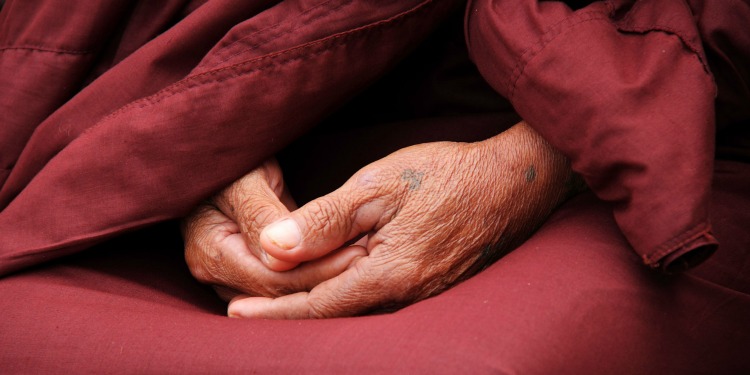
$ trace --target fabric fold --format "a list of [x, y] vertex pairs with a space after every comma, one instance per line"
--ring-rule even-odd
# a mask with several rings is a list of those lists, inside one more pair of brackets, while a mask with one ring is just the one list
[[717, 243], [711, 232], [707, 204], [710, 194], [714, 147], [714, 99], [716, 92], [690, 8], [681, 0], [657, 1], [602, 1], [573, 11], [562, 2], [475, 0], [467, 8], [467, 39], [472, 57], [483, 75], [498, 92], [510, 99], [520, 116], [571, 159], [573, 167], [600, 198], [612, 203], [616, 220], [629, 242], [647, 265], [670, 272], [696, 265], [716, 249]]
[[[208, 70], [193, 73], [150, 94], [128, 102], [130, 94], [116, 97], [124, 104], [106, 113], [101, 106], [93, 110], [72, 101], [66, 107], [68, 115], [82, 109], [82, 116], [97, 114], [83, 126], [74, 123], [59, 111], [37, 130], [24, 151], [25, 162], [16, 166], [0, 197], [6, 205], [0, 214], [0, 274], [76, 251], [125, 230], [184, 215], [201, 200], [242, 175], [284, 146], [386, 71], [427, 35], [450, 11], [457, 1], [412, 1], [388, 2], [376, 7], [368, 1], [337, 0], [284, 2], [298, 5], [296, 13], [290, 13], [287, 6], [269, 8], [266, 12], [282, 12], [286, 21], [303, 20], [303, 11], [322, 3], [334, 10], [328, 13], [339, 20], [337, 29], [323, 36], [310, 37], [307, 33], [287, 33], [285, 43], [276, 50], [257, 57], [240, 55]], [[85, 91], [90, 100], [128, 86], [127, 75], [141, 50], [100, 77], [99, 83], [110, 77], [119, 85], [114, 88], [93, 82]], [[142, 48], [155, 50], [156, 55], [139, 55], [147, 64], [161, 57], [158, 46], [168, 47], [180, 34], [171, 37], [167, 32]], [[355, 9], [370, 9], [368, 18], [348, 17]], [[210, 8], [211, 1], [192, 13], [191, 17], [210, 10], [221, 12], [220, 7]], [[60, 131], [61, 126], [78, 126], [69, 136]], [[264, 13], [257, 22], [273, 20]], [[317, 17], [314, 22], [327, 23], [327, 17]], [[155, 75], [166, 81], [175, 77]], [[19, 183], [10, 183], [17, 174]]]

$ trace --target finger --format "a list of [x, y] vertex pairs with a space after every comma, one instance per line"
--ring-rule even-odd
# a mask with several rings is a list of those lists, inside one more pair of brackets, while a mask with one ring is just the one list
[[332, 253], [327, 256], [312, 262], [303, 263], [298, 267], [292, 270], [284, 272], [277, 272], [269, 270], [264, 267], [258, 267], [261, 281], [261, 284], [265, 285], [266, 296], [281, 296], [302, 291], [310, 291], [316, 286], [341, 274], [351, 267], [356, 264], [357, 260], [367, 255], [366, 251], [363, 247], [357, 246], [351, 246]]
[[327, 195], [314, 200], [288, 215], [283, 219], [267, 226], [260, 234], [260, 244], [267, 253], [278, 259], [289, 262], [302, 262], [318, 258], [338, 248], [359, 235], [375, 230], [389, 221], [396, 208], [391, 192], [376, 183], [366, 181], [362, 184], [363, 176], [356, 176], [341, 188]]
[[280, 319], [310, 319], [311, 317], [306, 305], [309, 293], [304, 292], [288, 295], [277, 298], [259, 297], [234, 298], [228, 305], [227, 314], [230, 318]]
[[[360, 259], [367, 256], [367, 251], [365, 247], [355, 245], [345, 247], [313, 261], [303, 263], [298, 267], [292, 270], [284, 272], [272, 272], [271, 282], [282, 286], [279, 290], [283, 292], [278, 295], [287, 294], [302, 291], [309, 291], [318, 285], [339, 275], [355, 265]], [[294, 288], [284, 288], [283, 285], [291, 286]]]
[[[191, 271], [198, 280], [208, 284], [218, 285], [255, 296], [277, 296], [295, 292], [311, 290], [315, 286], [342, 273], [354, 263], [356, 259], [368, 255], [362, 246], [350, 246], [313, 262], [308, 262], [293, 270], [284, 272], [278, 272], [268, 269], [260, 260], [250, 253], [244, 240], [238, 232], [235, 224], [216, 209], [201, 209], [186, 228], [186, 260]], [[227, 299], [232, 296], [219, 294], [222, 298]]]
[[365, 257], [360, 259], [356, 265], [340, 275], [317, 286], [309, 292], [303, 292], [287, 295], [277, 298], [247, 297], [236, 298], [231, 301], [228, 308], [229, 317], [272, 319], [310, 319], [339, 317], [359, 315], [379, 306], [389, 305], [395, 296], [387, 294], [388, 288], [383, 286], [380, 279], [375, 274], [368, 271], [373, 265], [369, 258]]
[[181, 222], [180, 228], [182, 236], [186, 242], [208, 241], [208, 238], [203, 238], [208, 234], [215, 234], [218, 236], [227, 236], [234, 233], [239, 233], [239, 227], [230, 219], [211, 204], [202, 204], [192, 211], [191, 214]]
[[209, 205], [201, 205], [189, 217], [184, 220], [181, 227], [186, 249], [184, 253], [186, 263], [193, 276], [200, 281], [207, 283], [212, 283], [215, 264], [222, 258], [222, 254], [217, 251], [223, 248], [216, 245], [240, 233], [238, 226], [214, 207]]
[[289, 213], [288, 205], [294, 208], [293, 200], [283, 187], [283, 181], [278, 165], [267, 163], [238, 180], [218, 194], [213, 200], [217, 208], [232, 220], [237, 223], [251, 252], [257, 257], [270, 269], [278, 271], [284, 271], [294, 268], [300, 262], [291, 262], [279, 260], [269, 255], [261, 248], [258, 237], [262, 228]]

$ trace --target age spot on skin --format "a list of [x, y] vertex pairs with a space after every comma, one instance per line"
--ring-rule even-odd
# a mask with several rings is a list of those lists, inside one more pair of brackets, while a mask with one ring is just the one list
[[414, 170], [410, 169], [405, 169], [401, 176], [402, 180], [408, 181], [409, 185], [408, 186], [409, 190], [417, 190], [420, 188], [422, 180], [424, 173], [422, 172], [418, 172]]
[[527, 170], [526, 169], [525, 177], [527, 182], [531, 182], [535, 180], [536, 176], [536, 171], [534, 166], [532, 165], [531, 164]]

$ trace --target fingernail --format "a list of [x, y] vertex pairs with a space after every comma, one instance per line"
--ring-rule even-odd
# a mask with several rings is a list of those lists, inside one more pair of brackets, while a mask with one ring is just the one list
[[297, 246], [301, 240], [301, 236], [299, 228], [295, 221], [292, 219], [286, 219], [270, 225], [265, 229], [265, 233], [269, 240], [282, 249], [289, 250]]

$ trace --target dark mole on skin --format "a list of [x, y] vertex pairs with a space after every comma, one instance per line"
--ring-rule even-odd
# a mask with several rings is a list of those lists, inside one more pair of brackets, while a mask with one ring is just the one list
[[536, 176], [536, 171], [533, 165], [530, 165], [525, 174], [525, 177], [527, 182], [531, 182], [535, 180]]
[[409, 181], [409, 187], [408, 185], [409, 190], [416, 190], [420, 188], [422, 180], [424, 173], [415, 171], [411, 169], [405, 169], [401, 176], [402, 180]]

